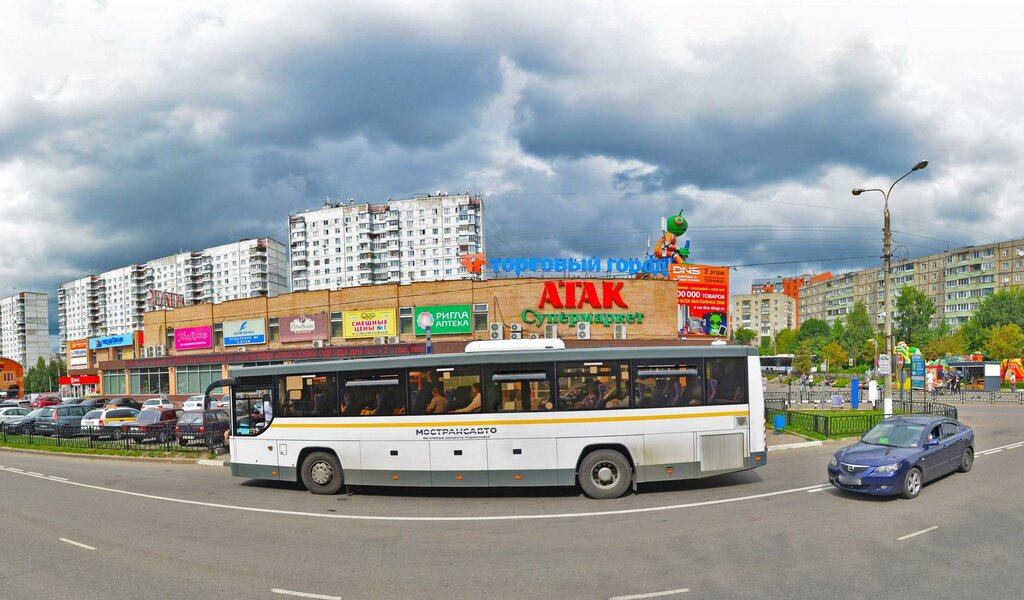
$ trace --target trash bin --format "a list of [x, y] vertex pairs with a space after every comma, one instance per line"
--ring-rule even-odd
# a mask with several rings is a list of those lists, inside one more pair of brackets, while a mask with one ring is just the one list
[[775, 433], [780, 433], [784, 431], [786, 424], [786, 414], [776, 414], [773, 418], [773, 425]]
[[856, 376], [851, 379], [851, 405], [852, 409], [857, 409], [859, 405], [859, 380]]

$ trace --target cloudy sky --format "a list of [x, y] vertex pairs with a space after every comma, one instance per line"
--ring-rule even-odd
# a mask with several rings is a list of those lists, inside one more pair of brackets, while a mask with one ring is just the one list
[[593, 2], [193, 1], [9, 0], [0, 4], [0, 297], [24, 289], [56, 293], [57, 283], [177, 252], [268, 234], [284, 241], [288, 212], [319, 206], [325, 197], [375, 202], [434, 190], [479, 192], [485, 197], [488, 253], [493, 256], [640, 256], [664, 216], [686, 209], [693, 262], [732, 266], [733, 293], [748, 290], [751, 278], [828, 270], [842, 272], [880, 262], [882, 195], [850, 196], [852, 187], [885, 187], [923, 158], [931, 165], [900, 183], [891, 196], [896, 254], [918, 256], [968, 244], [1023, 237], [1024, 60], [1020, 60], [1023, 9], [1014, 2], [859, 2], [837, 7], [835, 2]]

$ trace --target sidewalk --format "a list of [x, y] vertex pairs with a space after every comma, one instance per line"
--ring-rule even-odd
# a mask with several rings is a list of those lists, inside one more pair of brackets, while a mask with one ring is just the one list
[[809, 440], [801, 436], [786, 432], [776, 433], [769, 427], [766, 431], [766, 444], [768, 452], [790, 449], [821, 446], [823, 442], [819, 440]]

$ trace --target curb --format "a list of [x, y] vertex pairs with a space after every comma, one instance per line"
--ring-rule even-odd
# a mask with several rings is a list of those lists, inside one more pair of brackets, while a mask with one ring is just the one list
[[95, 459], [130, 461], [159, 462], [174, 464], [195, 464], [197, 460], [186, 458], [177, 458], [143, 457], [112, 455], [79, 453], [71, 453], [20, 448], [16, 448], [0, 447], [0, 451], [32, 454], [41, 455]]
[[767, 447], [767, 451], [773, 451], [813, 447], [821, 446], [824, 444], [820, 439], [815, 441], [812, 441], [788, 444]]
[[224, 461], [205, 459], [200, 459], [196, 461], [196, 464], [203, 466], [228, 467], [230, 466], [230, 461]]

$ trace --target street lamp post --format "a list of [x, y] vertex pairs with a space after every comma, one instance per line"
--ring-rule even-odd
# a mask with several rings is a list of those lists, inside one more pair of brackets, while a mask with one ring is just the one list
[[857, 196], [866, 191], [875, 191], [881, 193], [884, 198], [883, 253], [884, 267], [883, 281], [884, 289], [884, 304], [885, 314], [884, 337], [885, 352], [890, 358], [890, 369], [884, 376], [884, 386], [883, 405], [884, 406], [885, 395], [891, 395], [892, 371], [891, 367], [893, 350], [892, 335], [892, 312], [890, 304], [891, 286], [890, 281], [891, 259], [891, 244], [890, 213], [888, 203], [890, 193], [897, 183], [912, 173], [927, 167], [929, 161], [923, 160], [916, 164], [912, 169], [896, 180], [892, 184], [887, 190], [876, 188], [867, 189], [857, 188], [852, 190], [852, 195]]

